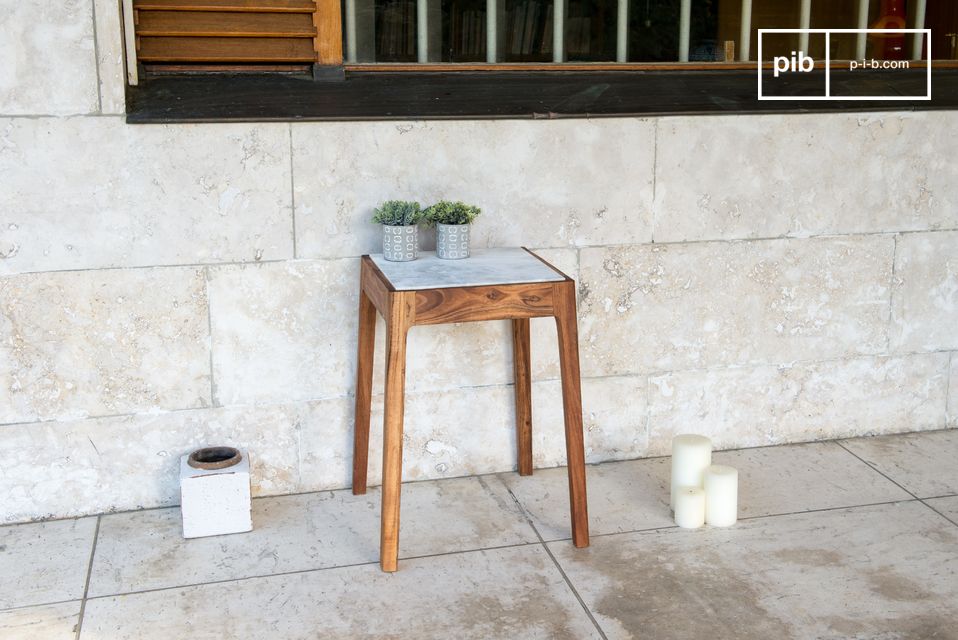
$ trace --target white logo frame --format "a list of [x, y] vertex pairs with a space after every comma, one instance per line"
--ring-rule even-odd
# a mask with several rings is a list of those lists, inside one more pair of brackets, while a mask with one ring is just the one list
[[[781, 29], [759, 29], [757, 49], [757, 77], [758, 100], [763, 101], [931, 101], [931, 29], [815, 29], [783, 28]], [[926, 48], [924, 62], [926, 66], [926, 94], [922, 96], [831, 96], [830, 83], [830, 67], [829, 42], [831, 33], [854, 34], [925, 34]], [[763, 69], [762, 46], [763, 37], [765, 33], [776, 34], [825, 34], [825, 96], [763, 96]]]

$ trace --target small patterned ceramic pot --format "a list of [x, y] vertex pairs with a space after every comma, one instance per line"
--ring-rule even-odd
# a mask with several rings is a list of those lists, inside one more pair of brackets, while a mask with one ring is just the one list
[[419, 247], [418, 242], [418, 225], [398, 226], [383, 225], [383, 253], [385, 260], [398, 262], [405, 261], [411, 261], [417, 259]]
[[443, 259], [459, 259], [468, 258], [470, 254], [470, 224], [454, 225], [436, 224], [436, 249], [437, 257]]

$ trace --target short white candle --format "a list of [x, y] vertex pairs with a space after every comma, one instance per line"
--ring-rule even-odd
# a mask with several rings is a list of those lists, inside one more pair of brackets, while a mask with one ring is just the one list
[[706, 499], [705, 491], [699, 487], [682, 486], [677, 488], [675, 496], [675, 521], [678, 526], [684, 528], [699, 528], [705, 523]]
[[674, 437], [672, 441], [671, 491], [670, 506], [675, 510], [676, 490], [682, 486], [703, 487], [703, 471], [711, 464], [712, 445], [710, 440], [705, 436], [689, 434], [682, 434]]
[[710, 526], [725, 527], [735, 524], [737, 520], [738, 482], [738, 473], [736, 469], [728, 466], [720, 465], [711, 465], [706, 469], [704, 477], [704, 488], [706, 499], [706, 521]]

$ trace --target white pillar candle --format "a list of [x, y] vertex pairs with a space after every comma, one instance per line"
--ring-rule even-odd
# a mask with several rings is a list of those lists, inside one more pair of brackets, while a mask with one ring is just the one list
[[699, 487], [682, 486], [677, 488], [675, 499], [675, 521], [678, 526], [684, 528], [699, 528], [705, 523], [706, 499], [705, 491]]
[[711, 464], [711, 456], [712, 450], [711, 441], [706, 437], [700, 435], [682, 434], [674, 437], [672, 443], [671, 491], [670, 506], [675, 509], [676, 490], [681, 486], [703, 487], [703, 471]]
[[706, 521], [710, 526], [725, 527], [733, 525], [737, 520], [738, 484], [738, 473], [736, 469], [728, 466], [720, 465], [711, 465], [706, 469], [704, 477], [704, 488], [706, 504]]

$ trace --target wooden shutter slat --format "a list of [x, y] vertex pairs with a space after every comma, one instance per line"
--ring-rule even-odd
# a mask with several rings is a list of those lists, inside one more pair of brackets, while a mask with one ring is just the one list
[[311, 13], [315, 11], [315, 3], [311, 0], [134, 0], [134, 9], [141, 11], [189, 11], [193, 12], [208, 11], [254, 12], [265, 13], [282, 12], [305, 13]]
[[310, 63], [316, 61], [312, 40], [303, 38], [250, 38], [228, 37], [141, 37], [138, 55], [140, 60], [146, 62], [201, 62], [244, 63]]
[[311, 15], [306, 13], [272, 13], [264, 14], [250, 13], [206, 12], [198, 14], [173, 11], [143, 11], [140, 16], [137, 32], [141, 37], [160, 36], [277, 37], [302, 38], [312, 38], [316, 34]]

